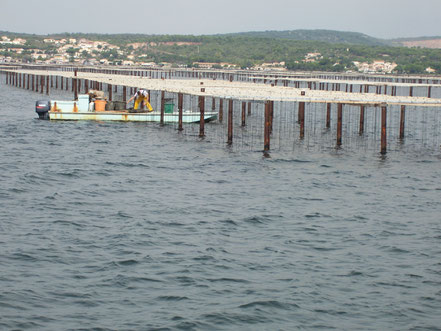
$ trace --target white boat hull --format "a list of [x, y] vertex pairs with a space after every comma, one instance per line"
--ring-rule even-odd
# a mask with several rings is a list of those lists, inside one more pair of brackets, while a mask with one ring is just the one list
[[[49, 111], [49, 120], [85, 120], [108, 121], [117, 121], [150, 122], [161, 122], [161, 112], [137, 113], [132, 113], [125, 111], [113, 111], [91, 112], [67, 112]], [[182, 118], [182, 123], [195, 123], [200, 122], [200, 113], [196, 112], [184, 112]], [[164, 123], [179, 123], [179, 113], [164, 113]], [[218, 117], [216, 112], [206, 112], [204, 115], [204, 121], [209, 121], [214, 120]]]

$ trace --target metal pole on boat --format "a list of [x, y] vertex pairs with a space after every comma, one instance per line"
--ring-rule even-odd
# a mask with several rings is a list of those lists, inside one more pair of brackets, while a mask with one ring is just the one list
[[123, 86], [123, 102], [126, 102], [127, 98], [127, 87], [125, 86]]
[[201, 138], [205, 136], [204, 127], [205, 109], [205, 97], [203, 96], [199, 96], [199, 100], [200, 116], [200, 124], [199, 137]]
[[74, 93], [74, 100], [78, 100], [78, 94], [77, 81], [76, 76], [77, 78], [77, 69], [75, 69], [74, 72], [74, 77], [76, 78], [72, 78], [72, 86]]

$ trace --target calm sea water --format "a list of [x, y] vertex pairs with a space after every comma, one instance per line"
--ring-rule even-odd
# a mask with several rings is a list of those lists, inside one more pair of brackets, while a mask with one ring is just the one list
[[395, 153], [383, 159], [374, 153], [347, 151], [312, 152], [301, 148], [291, 152], [275, 152], [265, 159], [260, 151], [228, 149], [224, 144], [181, 135], [153, 124], [82, 122], [53, 122], [37, 120], [33, 104], [41, 95], [7, 86], [0, 82], [0, 330], [285, 330], [302, 329], [439, 330], [441, 326], [441, 159], [436, 155]]

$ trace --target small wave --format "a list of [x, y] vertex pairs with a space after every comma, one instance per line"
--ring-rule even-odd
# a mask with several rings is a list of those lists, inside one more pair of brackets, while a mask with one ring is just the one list
[[327, 217], [327, 218], [331, 216], [327, 215], [326, 215], [316, 212], [317, 213], [309, 214], [304, 215], [305, 218], [314, 218]]
[[244, 219], [244, 222], [254, 224], [263, 224], [266, 219], [264, 217], [260, 216], [251, 216], [253, 217], [248, 217]]
[[339, 249], [340, 248], [330, 247], [313, 247], [314, 250], [321, 251], [326, 251], [324, 252], [330, 251], [334, 251]]
[[82, 227], [84, 226], [80, 224], [73, 221], [60, 220], [56, 220], [51, 223], [55, 224], [66, 225], [71, 226], [78, 227]]
[[[275, 159], [271, 162], [278, 163], [308, 163], [312, 163], [315, 161], [300, 159]], [[273, 159], [268, 159], [271, 160]]]
[[349, 277], [353, 277], [364, 276], [364, 274], [363, 273], [358, 271], [353, 270], [351, 271], [347, 274], [344, 276]]
[[232, 225], [237, 226], [238, 224], [234, 221], [230, 219], [225, 219], [227, 220], [220, 220], [219, 222], [223, 224], [230, 225]]
[[127, 260], [124, 260], [116, 262], [117, 265], [122, 266], [130, 266], [135, 265], [139, 263], [139, 261], [131, 259]]
[[11, 256], [15, 261], [15, 259], [19, 261], [29, 261], [33, 262], [38, 261], [38, 259], [31, 255], [24, 253], [16, 253]]
[[208, 255], [204, 255], [200, 256], [193, 258], [194, 261], [215, 261], [217, 260], [213, 257]]
[[264, 307], [275, 308], [279, 309], [290, 310], [294, 308], [300, 308], [297, 304], [293, 303], [284, 303], [279, 301], [273, 300], [269, 300], [267, 301], [256, 301], [245, 304], [239, 306], [239, 308], [245, 308]]
[[189, 298], [185, 296], [176, 296], [169, 295], [165, 296], [161, 296], [157, 297], [158, 300], [165, 301], [178, 301], [189, 300]]
[[245, 279], [229, 278], [224, 278], [226, 277], [222, 278], [209, 279], [210, 282], [220, 282], [237, 283], [242, 283], [246, 284], [251, 283], [251, 282]]
[[[261, 314], [254, 314], [228, 313], [210, 313], [202, 315], [202, 318], [206, 320], [215, 325], [226, 325], [230, 326], [236, 324], [243, 324], [249, 326], [250, 324], [254, 324], [265, 323], [270, 322], [270, 318], [267, 317]], [[217, 329], [212, 327], [211, 329]]]

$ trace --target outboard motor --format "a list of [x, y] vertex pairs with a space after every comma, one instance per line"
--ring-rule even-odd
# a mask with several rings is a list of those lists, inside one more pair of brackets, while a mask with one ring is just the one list
[[36, 106], [35, 110], [37, 113], [40, 119], [48, 120], [49, 118], [49, 113], [48, 113], [51, 109], [51, 102], [46, 100], [41, 100], [36, 102]]

